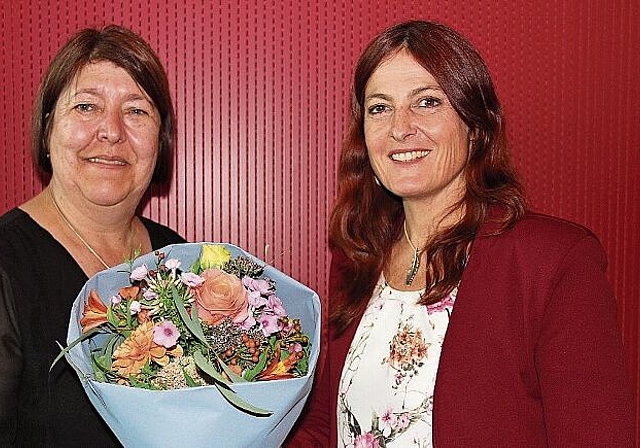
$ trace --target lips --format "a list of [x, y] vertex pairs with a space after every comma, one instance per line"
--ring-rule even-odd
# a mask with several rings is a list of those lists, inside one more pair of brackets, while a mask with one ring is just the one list
[[412, 151], [397, 152], [391, 153], [390, 157], [393, 161], [402, 162], [409, 162], [421, 159], [427, 156], [431, 151], [427, 150], [410, 150]]
[[125, 166], [128, 164], [123, 160], [118, 158], [97, 156], [95, 157], [91, 157], [87, 159], [90, 163], [117, 166]]

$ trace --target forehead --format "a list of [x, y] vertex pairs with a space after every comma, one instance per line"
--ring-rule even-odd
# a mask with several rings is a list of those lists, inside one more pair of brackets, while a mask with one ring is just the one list
[[411, 90], [417, 87], [425, 87], [440, 88], [439, 84], [429, 71], [422, 66], [407, 49], [402, 49], [397, 52], [384, 59], [372, 73], [365, 87], [365, 94], [390, 91]]
[[135, 81], [126, 70], [109, 61], [98, 61], [91, 62], [80, 68], [76, 74], [63, 90], [63, 93], [72, 93], [84, 90], [89, 90], [93, 92], [103, 92], [108, 90], [125, 92], [130, 93], [138, 93], [148, 98], [146, 93]]

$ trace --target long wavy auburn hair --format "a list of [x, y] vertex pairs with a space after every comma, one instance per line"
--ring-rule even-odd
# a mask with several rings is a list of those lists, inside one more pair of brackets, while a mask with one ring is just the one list
[[334, 255], [331, 290], [340, 305], [333, 307], [331, 319], [338, 332], [344, 330], [367, 304], [393, 245], [402, 235], [403, 209], [401, 199], [377, 185], [367, 153], [364, 132], [364, 98], [367, 82], [379, 64], [405, 48], [437, 81], [458, 114], [468, 127], [473, 138], [467, 165], [464, 172], [466, 187], [465, 195], [450, 211], [464, 209], [464, 216], [458, 223], [431, 236], [426, 253], [426, 290], [421, 299], [422, 304], [436, 303], [451, 292], [460, 281], [472, 243], [481, 226], [488, 218], [488, 207], [498, 205], [497, 233], [502, 233], [520, 219], [525, 209], [524, 193], [508, 154], [503, 113], [487, 67], [479, 53], [464, 37], [445, 25], [424, 21], [409, 21], [389, 28], [370, 42], [361, 56], [355, 68], [352, 90], [350, 122], [340, 157], [338, 173], [338, 193], [330, 221], [329, 239]]

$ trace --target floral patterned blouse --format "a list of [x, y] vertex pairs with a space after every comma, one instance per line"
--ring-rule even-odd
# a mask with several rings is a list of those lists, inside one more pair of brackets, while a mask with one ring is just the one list
[[446, 298], [440, 302], [426, 307], [417, 304], [422, 291], [403, 291], [392, 289], [381, 276], [356, 332], [347, 356], [340, 383], [338, 402], [338, 447], [368, 448], [383, 447], [432, 447], [432, 414], [434, 385], [442, 346], [457, 292], [457, 288]]

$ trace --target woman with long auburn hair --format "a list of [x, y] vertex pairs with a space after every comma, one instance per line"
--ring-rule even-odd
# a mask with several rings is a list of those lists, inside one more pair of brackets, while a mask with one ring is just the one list
[[328, 447], [509, 446], [633, 446], [633, 407], [616, 316], [615, 298], [606, 277], [606, 256], [594, 233], [579, 225], [529, 211], [517, 176], [509, 158], [503, 113], [485, 62], [469, 42], [449, 27], [432, 22], [411, 21], [388, 28], [368, 45], [355, 67], [350, 125], [340, 158], [338, 195], [331, 219], [330, 236], [333, 252], [330, 286], [331, 321], [327, 361], [306, 421], [321, 425], [323, 412], [330, 419]]
[[[503, 114], [486, 66], [478, 53], [461, 36], [445, 26], [423, 22], [414, 22], [390, 29], [372, 42], [361, 57], [355, 70], [349, 131], [342, 152], [339, 167], [339, 190], [331, 221], [330, 235], [333, 245], [351, 255], [357, 263], [352, 273], [356, 281], [341, 282], [340, 289], [353, 299], [335, 314], [337, 321], [343, 324], [349, 323], [357, 306], [368, 300], [386, 261], [386, 255], [403, 235], [404, 199], [381, 185], [369, 161], [365, 132], [367, 83], [378, 66], [401, 49], [412, 56], [416, 63], [427, 68], [449, 101], [448, 107], [454, 110], [469, 130], [468, 160], [460, 178], [466, 186], [465, 193], [437, 206], [442, 212], [432, 217], [435, 224], [423, 257], [432, 270], [426, 270], [427, 280], [433, 287], [425, 291], [422, 304], [437, 302], [452, 290], [460, 280], [470, 245], [486, 216], [490, 205], [502, 205], [502, 211], [493, 218], [500, 220], [496, 231], [501, 232], [516, 222], [524, 213], [524, 197], [507, 152]], [[435, 226], [437, 220], [458, 214], [459, 218], [452, 221], [450, 225]]]

